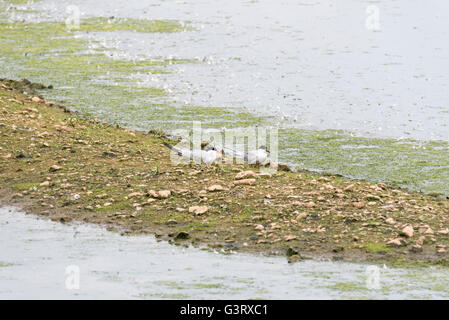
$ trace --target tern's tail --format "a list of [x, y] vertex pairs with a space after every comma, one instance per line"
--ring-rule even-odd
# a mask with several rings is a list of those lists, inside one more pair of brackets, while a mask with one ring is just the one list
[[179, 155], [181, 155], [181, 154], [180, 150], [179, 150], [173, 146], [165, 142], [163, 142], [163, 145], [170, 149], [171, 150], [175, 152]]

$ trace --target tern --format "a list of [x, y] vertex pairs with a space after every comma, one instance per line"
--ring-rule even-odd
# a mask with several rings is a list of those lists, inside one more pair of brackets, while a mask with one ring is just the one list
[[194, 150], [177, 148], [169, 144], [164, 142], [163, 144], [178, 155], [186, 158], [195, 160], [199, 160], [204, 163], [209, 164], [217, 162], [222, 159], [222, 152], [218, 151], [215, 147], [209, 147], [203, 150], [195, 149]]
[[244, 160], [245, 161], [249, 164], [264, 164], [267, 162], [269, 153], [270, 153], [266, 146], [261, 146], [257, 149], [249, 152], [238, 152], [228, 148], [224, 148], [232, 151], [232, 153], [226, 152], [224, 154], [229, 155], [235, 158], [239, 158]]

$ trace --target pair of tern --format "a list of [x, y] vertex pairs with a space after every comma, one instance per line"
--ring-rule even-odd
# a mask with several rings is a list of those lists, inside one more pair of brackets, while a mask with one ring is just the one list
[[163, 144], [170, 149], [178, 155], [189, 159], [198, 160], [206, 164], [210, 164], [215, 163], [221, 161], [223, 154], [231, 156], [235, 158], [243, 159], [245, 161], [249, 164], [265, 164], [268, 158], [269, 151], [266, 146], [262, 146], [255, 150], [248, 152], [238, 152], [227, 148], [230, 152], [219, 151], [214, 147], [209, 147], [203, 150], [193, 150], [182, 148], [178, 148], [166, 143]]

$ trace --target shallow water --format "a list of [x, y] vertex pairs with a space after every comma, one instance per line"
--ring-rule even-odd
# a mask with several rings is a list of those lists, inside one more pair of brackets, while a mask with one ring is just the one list
[[[237, 253], [228, 255], [192, 248], [183, 248], [160, 242], [149, 236], [124, 236], [106, 231], [98, 226], [73, 224], [66, 225], [24, 214], [13, 208], [3, 206], [0, 210], [0, 299], [203, 299], [363, 299], [445, 299], [449, 297], [449, 269], [433, 267], [414, 269], [396, 269], [360, 264], [319, 261], [306, 261], [290, 265], [283, 257], [267, 257]], [[79, 270], [79, 288], [72, 286], [77, 282], [66, 282], [74, 274], [65, 272], [68, 266], [77, 266]], [[373, 266], [378, 272], [378, 286], [371, 276]]]
[[[118, 57], [145, 59], [170, 56], [187, 59], [199, 59], [205, 63], [180, 65], [170, 74], [157, 80], [175, 91], [174, 99], [180, 101], [186, 100], [194, 104], [216, 106], [242, 106], [256, 113], [281, 114], [284, 118], [297, 120], [291, 124], [295, 127], [314, 129], [343, 129], [367, 136], [449, 140], [448, 76], [446, 71], [449, 66], [448, 21], [441, 13], [449, 9], [448, 1], [436, 0], [429, 6], [419, 0], [385, 1], [285, 1], [220, 1], [127, 1], [127, 6], [121, 7], [117, 1], [101, 0], [97, 1], [45, 1], [38, 7], [50, 10], [54, 16], [66, 16], [65, 8], [71, 4], [77, 4], [83, 16], [127, 17], [143, 19], [172, 19], [190, 22], [196, 30], [167, 35], [129, 32], [108, 32], [85, 35], [99, 41]], [[366, 10], [370, 5], [379, 9], [379, 30], [374, 31], [365, 25], [371, 14]], [[151, 81], [152, 75], [145, 80]]]

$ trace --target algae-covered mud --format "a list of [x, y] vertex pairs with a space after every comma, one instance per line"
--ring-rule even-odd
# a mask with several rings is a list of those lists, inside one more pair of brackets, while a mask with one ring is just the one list
[[[2, 248], [0, 255], [0, 299], [198, 299], [448, 299], [448, 268], [436, 267], [400, 269], [386, 267], [381, 264], [371, 265], [324, 261], [305, 261], [291, 265], [280, 257], [266, 257], [237, 253], [226, 255], [190, 248], [174, 247], [148, 236], [121, 236], [98, 227], [84, 224], [62, 224], [25, 215], [16, 209], [1, 207], [0, 212], [0, 241]], [[65, 286], [73, 268], [79, 271], [79, 286], [75, 287], [71, 282]]]
[[449, 195], [449, 161], [447, 87], [447, 21], [438, 15], [448, 8], [446, 1], [435, 1], [432, 10], [417, 2], [401, 1], [394, 3], [382, 0], [373, 5], [380, 10], [380, 26], [373, 31], [366, 21], [374, 11], [369, 1], [283, 3], [258, 1], [229, 1], [225, 7], [216, 2], [128, 1], [126, 7], [115, 1], [7, 1], [1, 3], [0, 26], [0, 76], [17, 79], [25, 78], [55, 87], [45, 96], [87, 116], [126, 127], [143, 130], [161, 129], [167, 132], [191, 127], [191, 120], [200, 120], [203, 128], [243, 127], [279, 125], [279, 159], [298, 168], [343, 175], [347, 177], [391, 184], [412, 190]]

